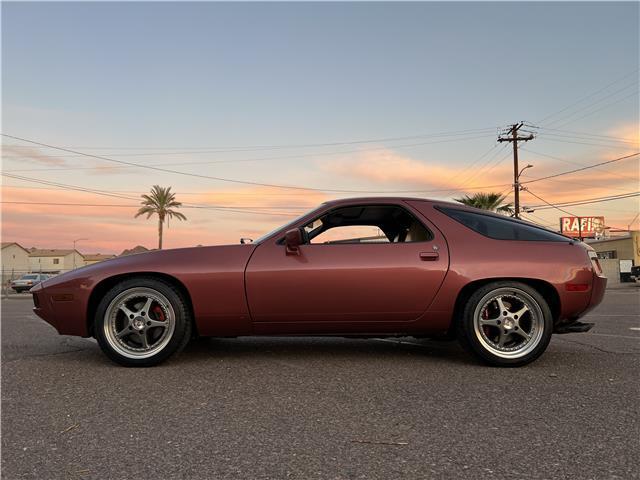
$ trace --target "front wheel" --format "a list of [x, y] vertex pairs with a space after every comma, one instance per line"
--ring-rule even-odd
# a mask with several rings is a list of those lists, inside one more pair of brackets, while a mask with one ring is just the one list
[[481, 287], [471, 295], [458, 322], [458, 337], [462, 346], [490, 365], [509, 367], [522, 366], [535, 360], [545, 351], [549, 343], [553, 328], [553, 319], [549, 306], [541, 295], [534, 288], [519, 282], [494, 282]]
[[94, 324], [95, 337], [104, 353], [112, 360], [122, 365], [143, 367], [155, 365], [184, 348], [191, 336], [191, 325], [190, 311], [181, 293], [171, 284], [154, 278], [140, 277], [123, 281], [114, 286], [104, 297], [97, 308]]

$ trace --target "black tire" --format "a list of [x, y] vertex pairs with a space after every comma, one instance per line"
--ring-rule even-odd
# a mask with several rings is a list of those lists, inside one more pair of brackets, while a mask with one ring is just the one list
[[[553, 329], [553, 317], [548, 304], [538, 291], [526, 284], [514, 281], [496, 281], [478, 288], [469, 298], [464, 307], [462, 315], [457, 321], [457, 338], [464, 349], [470, 352], [486, 364], [502, 367], [517, 367], [525, 365], [534, 361], [545, 351], [550, 341]], [[492, 349], [483, 331], [477, 330], [475, 316], [477, 312], [487, 301], [493, 295], [503, 294], [508, 297], [511, 293], [515, 299], [521, 298], [530, 303], [539, 319], [536, 323], [535, 336], [531, 335], [532, 339], [522, 347], [521, 352], [502, 352], [496, 353], [496, 346]], [[495, 326], [499, 331], [507, 332], [507, 326], [504, 322], [502, 327]], [[517, 336], [508, 338], [520, 338], [515, 331], [517, 327], [508, 333]], [[513, 355], [507, 358], [501, 355]]]
[[[114, 362], [127, 367], [147, 367], [157, 365], [171, 356], [180, 352], [188, 343], [192, 334], [192, 320], [189, 306], [182, 293], [167, 281], [151, 277], [135, 277], [123, 281], [117, 284], [107, 292], [98, 305], [94, 319], [94, 335], [103, 352]], [[124, 355], [112, 346], [105, 333], [107, 318], [107, 310], [114, 299], [125, 292], [140, 288], [147, 289], [158, 293], [168, 300], [175, 316], [175, 325], [168, 341], [161, 350], [146, 358], [131, 358]]]

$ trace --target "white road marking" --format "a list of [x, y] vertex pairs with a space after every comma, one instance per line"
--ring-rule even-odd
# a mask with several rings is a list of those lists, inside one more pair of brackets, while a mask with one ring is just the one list
[[628, 329], [635, 331], [640, 331], [640, 328], [638, 327], [631, 327]]

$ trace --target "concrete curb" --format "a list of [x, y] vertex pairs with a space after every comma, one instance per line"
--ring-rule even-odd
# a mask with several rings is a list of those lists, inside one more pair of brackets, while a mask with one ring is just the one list
[[607, 290], [627, 290], [640, 289], [640, 283], [620, 283], [622, 284], [617, 284], [609, 286], [609, 284], [606, 289]]

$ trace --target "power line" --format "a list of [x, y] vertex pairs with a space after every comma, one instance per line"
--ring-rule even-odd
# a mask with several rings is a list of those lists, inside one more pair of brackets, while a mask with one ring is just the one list
[[[239, 184], [285, 189], [345, 193], [375, 193], [371, 191], [344, 190], [332, 189], [325, 189], [288, 185], [284, 185], [241, 180], [197, 174], [139, 164], [122, 160], [114, 159], [107, 157], [90, 154], [70, 149], [55, 146], [19, 137], [3, 134], [5, 137], [37, 145], [59, 150], [105, 161], [119, 164], [139, 167], [161, 172], [198, 178], [210, 179], [213, 180]], [[392, 193], [401, 193], [398, 191]]]
[[[575, 120], [570, 118], [618, 94], [633, 87], [637, 87], [637, 80], [632, 83], [607, 95], [576, 110], [568, 115], [559, 118], [551, 121], [548, 125], [551, 126], [559, 122], [562, 122], [568, 119], [571, 119], [564, 123], [558, 126], [559, 128], [569, 123], [576, 121], [584, 117], [580, 117]], [[622, 100], [621, 98], [611, 103], [598, 109], [597, 111], [606, 107], [617, 103]], [[632, 95], [637, 93], [637, 89], [631, 94]], [[589, 116], [592, 113], [589, 113], [583, 116]], [[626, 96], [622, 98], [626, 98], [631, 95]]]
[[[67, 184], [28, 177], [19, 176], [2, 172], [2, 176], [19, 180], [51, 186], [54, 186], [59, 189], [83, 192], [84, 193], [89, 193], [116, 198], [139, 201], [141, 198], [119, 194], [112, 192]], [[233, 209], [250, 208], [254, 209], [259, 208], [280, 208], [278, 207], [262, 207], [252, 206], [248, 207], [240, 206], [231, 206], [213, 205], [201, 204], [183, 203], [182, 206], [186, 208], [190, 208]], [[295, 207], [282, 207], [285, 208], [297, 208]]]
[[[619, 147], [623, 144], [634, 145], [634, 146], [638, 144], [638, 142], [630, 140], [613, 140], [589, 137], [573, 135], [569, 135], [554, 133], [543, 132], [538, 134], [540, 137], [545, 137], [543, 138], [552, 137], [558, 140], [555, 141], [562, 141], [559, 139], [565, 139], [585, 141], [600, 142], [594, 145], [608, 146], [615, 147]], [[568, 143], [572, 143], [566, 140]]]
[[603, 165], [609, 164], [620, 161], [640, 155], [640, 151], [632, 154], [621, 157], [607, 161], [592, 165], [586, 166], [581, 168], [555, 174], [543, 177], [538, 178], [521, 183], [523, 184], [528, 184], [552, 178], [582, 171], [593, 168]]
[[[260, 192], [259, 196], [287, 196], [308, 195], [308, 192]], [[1, 188], [46, 190], [51, 191], [57, 191], [57, 188], [52, 188], [31, 186], [5, 185]], [[177, 191], [176, 195], [216, 195], [216, 193], [211, 191], [203, 192], [197, 192]], [[142, 192], [130, 190], [108, 190], [113, 193], [117, 193], [141, 195]], [[256, 196], [256, 193], [231, 191], [234, 196]], [[217, 194], [224, 193], [224, 191], [221, 191]], [[14, 173], [12, 172], [3, 172], [6, 173]]]
[[[469, 175], [467, 175], [458, 188], [453, 190], [448, 190], [447, 195], [449, 196], [456, 192], [460, 191], [466, 188], [465, 186], [471, 182], [478, 176], [481, 170], [482, 170], [499, 155], [502, 150], [504, 150], [505, 146], [503, 146], [497, 150], [491, 155], [487, 159], [480, 168], [480, 170], [477, 169]], [[498, 142], [495, 142], [492, 147], [483, 154], [478, 157], [467, 166], [460, 174], [461, 175], [466, 171], [471, 170], [472, 167], [488, 155], [500, 145]]]
[[13, 201], [1, 200], [0, 204], [32, 205], [51, 206], [69, 206], [92, 207], [111, 207], [134, 208], [139, 208], [141, 205], [109, 204], [89, 204], [81, 203], [49, 202], [39, 202], [17, 201]]
[[[18, 176], [4, 173], [1, 174], [7, 177], [56, 187], [60, 189], [78, 191], [85, 193], [90, 193], [103, 196], [139, 201], [139, 198], [107, 192], [105, 191], [87, 188], [73, 185], [63, 184], [56, 182], [52, 182], [44, 180]], [[208, 205], [185, 203], [181, 204], [183, 208], [192, 208], [239, 212], [240, 213], [249, 213], [290, 216], [298, 213], [281, 212], [275, 213], [264, 211], [249, 210], [244, 207], [232, 206]], [[44, 202], [34, 202], [39, 204]], [[140, 204], [135, 206], [139, 208]], [[249, 207], [252, 208], [260, 208], [258, 207]]]
[[[576, 206], [625, 199], [640, 196], [640, 192], [631, 192], [619, 195], [578, 200], [571, 202], [567, 202], [552, 204], [529, 191], [535, 197], [544, 202], [548, 206], [540, 205], [533, 205], [526, 208], [541, 210], [552, 208]], [[299, 213], [287, 212], [272, 212], [251, 210], [249, 209], [262, 208], [276, 209], [283, 208], [297, 208], [295, 207], [281, 207], [277, 206], [269, 207], [243, 206], [227, 206], [215, 205], [183, 204], [182, 207], [187, 208], [207, 209], [243, 213], [291, 216], [296, 215]], [[141, 205], [109, 204], [96, 204], [64, 202], [42, 202], [10, 201], [2, 200], [0, 203], [10, 204], [57, 206], [101, 207], [139, 208]], [[86, 189], [86, 188], [52, 182], [36, 179], [28, 179], [31, 181], [48, 185], [57, 185], [57, 188], [62, 189], [77, 190], [89, 193], [133, 200], [139, 200], [138, 198], [112, 194], [100, 190]], [[16, 176], [11, 175], [4, 175], [12, 178]], [[299, 207], [302, 209], [307, 207]]]
[[[551, 203], [547, 201], [541, 197], [535, 194], [528, 189], [524, 189], [533, 196], [537, 198], [549, 206], [549, 207], [538, 208], [541, 210], [544, 209], [553, 208], [574, 217], [580, 217], [560, 207], [559, 205]], [[621, 230], [625, 229], [620, 229], [616, 227], [609, 226], [607, 227]], [[635, 196], [640, 195], [640, 192], [636, 192]], [[595, 202], [589, 202], [592, 203], [597, 203]], [[575, 206], [576, 204], [570, 205]], [[600, 200], [603, 201], [605, 200]]]
[[116, 198], [120, 198], [130, 200], [139, 200], [139, 198], [129, 196], [110, 192], [72, 185], [63, 184], [55, 182], [40, 179], [36, 179], [29, 177], [25, 177], [12, 174], [5, 172], [0, 172], [3, 177], [40, 184], [57, 187], [57, 188], [61, 189], [77, 191]]
[[[147, 167], [182, 166], [197, 165], [208, 165], [230, 163], [257, 162], [264, 161], [294, 159], [316, 157], [334, 156], [343, 154], [382, 151], [389, 150], [385, 147], [375, 147], [373, 148], [346, 150], [330, 152], [323, 152], [281, 156], [261, 157], [227, 160], [214, 160], [183, 162], [172, 162], [149, 164], [143, 164]], [[11, 172], [27, 172], [81, 170], [108, 170], [118, 168], [139, 168], [137, 164], [114, 167], [110, 166], [76, 167], [78, 166], [66, 167], [61, 166], [53, 168], [27, 169], [5, 170]], [[406, 144], [393, 146], [392, 148], [407, 148], [444, 142], [446, 141], [438, 141], [436, 142], [425, 142], [414, 144]], [[486, 136], [461, 139], [457, 139], [454, 141], [463, 141], [472, 140], [480, 138], [486, 138]], [[20, 158], [32, 158], [28, 157], [12, 156], [3, 158], [13, 159]], [[76, 155], [76, 157], [82, 157], [87, 155]], [[51, 159], [56, 157], [48, 156]], [[454, 140], [447, 140], [447, 142]]]
[[[43, 202], [21, 201], [14, 201], [4, 200], [0, 202], [1, 203], [11, 204], [30, 205], [66, 206], [104, 207], [140, 208], [140, 204], [95, 204], [85, 203], [63, 202]], [[305, 208], [303, 207], [261, 206], [234, 206], [214, 205], [204, 204], [200, 205], [196, 204], [182, 204], [181, 207], [186, 208], [200, 208], [223, 209], [237, 210], [254, 209], [268, 209], [272, 210], [293, 209], [298, 208], [301, 210]]]
[[[498, 157], [498, 154], [502, 152], [506, 149], [506, 144], [501, 149], [496, 152], [490, 159], [473, 174], [469, 178], [469, 179], [456, 189], [451, 191], [449, 194], [450, 195], [454, 193], [462, 191], [466, 189], [471, 189], [473, 188], [464, 186], [464, 183], [468, 183], [472, 181], [480, 176], [488, 173], [499, 165], [505, 160], [511, 156], [511, 152], [507, 152], [507, 154], [501, 157]], [[508, 185], [508, 190], [510, 190], [512, 186], [511, 184], [503, 184], [502, 186]], [[499, 187], [497, 184], [495, 187]]]
[[[535, 215], [530, 212], [525, 212], [525, 213], [528, 217], [532, 217], [537, 219], [542, 222], [547, 222], [547, 220], [542, 218], [542, 217]], [[535, 222], [532, 222], [542, 227], [547, 228], [556, 228], [556, 224], [549, 224], [547, 223], [543, 224]], [[530, 218], [529, 221], [533, 221]]]
[[[338, 142], [327, 142], [321, 143], [299, 144], [261, 145], [218, 147], [85, 147], [68, 147], [71, 148], [93, 150], [177, 150], [175, 149], [189, 150], [184, 153], [193, 153], [191, 150], [205, 150], [210, 153], [226, 153], [248, 151], [254, 151], [276, 149], [301, 148], [307, 148], [358, 144], [387, 142], [416, 139], [421, 138], [431, 138], [468, 135], [494, 131], [495, 127], [485, 127], [485, 128], [461, 130], [403, 136], [353, 140]], [[183, 153], [183, 152], [171, 152], [167, 154]], [[157, 153], [152, 153], [147, 155], [154, 155]], [[8, 145], [13, 146], [21, 147], [18, 145]]]
[[[577, 185], [585, 187], [596, 188], [602, 188], [602, 185], [592, 183], [578, 182], [573, 180], [559, 179], [546, 179], [548, 181], [556, 183]], [[607, 186], [606, 188], [612, 190], [623, 191], [627, 191], [627, 189], [618, 188], [618, 187]], [[522, 177], [531, 178], [523, 174]]]
[[571, 216], [577, 216], [572, 213], [565, 210], [560, 207], [553, 204], [547, 201], [541, 197], [532, 192], [527, 188], [523, 188], [523, 190], [527, 192], [541, 201], [550, 206], [558, 210]]
[[[555, 156], [535, 151], [528, 148], [521, 147], [521, 150], [538, 155], [550, 158], [555, 160], [574, 165], [585, 166], [584, 164], [577, 162], [572, 161]], [[632, 180], [637, 181], [637, 179], [620, 174], [604, 168], [592, 167], [596, 170], [604, 172], [608, 174], [616, 176], [624, 179], [628, 179]]]
[[[283, 189], [337, 193], [361, 193], [376, 194], [427, 193], [447, 191], [450, 189], [422, 190], [390, 190], [386, 191], [370, 190], [360, 190], [338, 189], [323, 188], [276, 184], [225, 178], [221, 177], [198, 174], [134, 163], [127, 161], [114, 159], [107, 157], [95, 155], [52, 145], [6, 134], [2, 134], [2, 136], [29, 143], [81, 155], [87, 157], [114, 163], [148, 169], [156, 171], [189, 177], [206, 179], [224, 182], [247, 185]], [[493, 186], [472, 187], [475, 188], [488, 188]], [[503, 183], [497, 186], [504, 186]]]
[[[316, 157], [331, 156], [349, 153], [384, 151], [391, 148], [395, 149], [410, 148], [420, 146], [454, 142], [467, 141], [487, 138], [488, 134], [473, 136], [465, 138], [458, 138], [421, 142], [417, 143], [393, 145], [379, 147], [363, 148], [330, 152], [318, 152], [280, 156], [250, 158], [240, 159], [210, 161], [169, 163], [161, 164], [156, 164], [157, 166], [168, 165], [175, 165], [232, 163], [288, 159], [306, 157]], [[157, 156], [189, 154], [190, 155], [198, 154], [223, 153], [220, 151], [194, 151], [188, 152], [184, 151], [182, 152], [140, 153], [134, 154], [111, 154], [111, 156], [125, 157], [136, 156]], [[77, 158], [86, 156], [88, 154], [64, 155], [53, 155], [43, 154], [50, 158]], [[3, 159], [11, 159], [30, 158], [34, 155], [3, 155]], [[240, 150], [235, 150], [234, 152], [243, 152]], [[100, 167], [89, 167], [92, 168], [102, 168]], [[75, 169], [73, 167], [65, 169]]]
[[[599, 143], [585, 142], [581, 141], [571, 140], [556, 138], [550, 138], [546, 135], [542, 135], [544, 141], [549, 141], [561, 143], [566, 143], [583, 145], [594, 146], [609, 148], [625, 148], [620, 145], [616, 145]], [[629, 145], [628, 149], [629, 148], [634, 145]]]
[[[140, 205], [106, 204], [94, 204], [72, 203], [37, 202], [10, 201], [1, 200], [0, 204], [32, 205], [45, 206], [66, 206], [89, 207], [110, 207], [135, 209], [140, 208]], [[299, 213], [287, 212], [279, 212], [259, 211], [229, 207], [200, 206], [196, 205], [183, 205], [180, 208], [203, 209], [214, 210], [224, 212], [240, 213], [277, 216], [284, 216], [289, 217], [299, 215]]]
[[601, 111], [605, 109], [618, 104], [630, 98], [639, 94], [637, 90], [630, 94], [611, 103], [605, 105], [595, 110], [589, 112], [584, 115], [561, 124], [558, 126], [562, 127], [574, 122], [585, 118]]
[[534, 123], [540, 124], [553, 117], [559, 114], [564, 112], [588, 99], [592, 98], [612, 86], [624, 80], [633, 75], [637, 75], [640, 69], [636, 69], [621, 77], [599, 89], [592, 93], [585, 96], [565, 107], [539, 120]]
[[555, 128], [541, 127], [536, 127], [542, 130], [546, 130], [554, 132], [558, 132], [567, 134], [571, 134], [584, 137], [597, 137], [614, 140], [627, 142], [631, 142], [635, 143], [635, 142], [626, 138], [622, 137], [618, 137], [598, 134], [586, 132], [579, 132], [571, 130], [564, 130]]
[[[589, 204], [620, 200], [636, 197], [640, 196], [640, 192], [630, 192], [625, 194], [610, 196], [585, 199], [568, 202], [564, 202], [555, 204], [555, 205], [565, 207], [569, 207]], [[540, 210], [548, 209], [550, 207], [546, 207], [543, 205], [534, 205], [526, 208], [530, 208]]]

